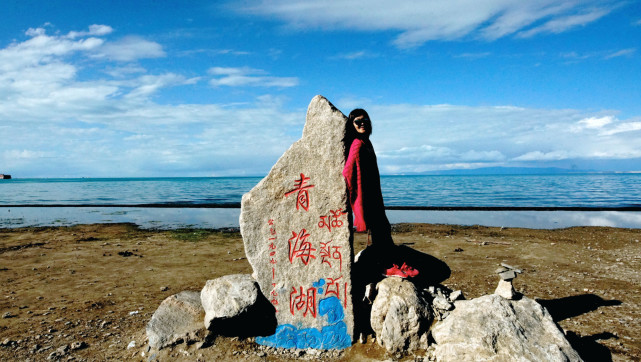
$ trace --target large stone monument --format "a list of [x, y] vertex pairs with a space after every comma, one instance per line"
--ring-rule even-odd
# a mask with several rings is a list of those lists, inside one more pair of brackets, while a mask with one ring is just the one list
[[242, 198], [240, 226], [246, 253], [262, 292], [275, 308], [278, 326], [274, 335], [255, 339], [258, 343], [274, 347], [295, 348], [339, 349], [350, 347], [353, 338], [354, 322], [351, 295], [351, 268], [353, 256], [348, 219], [346, 186], [342, 174], [345, 162], [345, 138], [346, 117], [322, 96], [315, 96], [309, 105], [302, 137], [283, 154], [264, 179]]

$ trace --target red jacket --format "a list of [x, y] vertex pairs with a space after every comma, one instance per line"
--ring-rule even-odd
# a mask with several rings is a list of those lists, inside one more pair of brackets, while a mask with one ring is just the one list
[[369, 140], [363, 140], [356, 138], [351, 144], [348, 157], [343, 171], [343, 175], [346, 181], [348, 190], [350, 203], [354, 219], [354, 225], [359, 233], [371, 228], [371, 224], [379, 221], [388, 223], [385, 215], [383, 201], [380, 186], [380, 177], [374, 151]]

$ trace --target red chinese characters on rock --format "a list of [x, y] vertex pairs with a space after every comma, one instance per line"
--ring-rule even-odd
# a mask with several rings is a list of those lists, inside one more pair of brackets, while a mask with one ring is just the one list
[[292, 231], [292, 237], [288, 240], [289, 250], [289, 260], [292, 265], [296, 258], [300, 258], [304, 265], [308, 265], [310, 259], [315, 259], [316, 257], [312, 253], [317, 250], [311, 246], [311, 242], [306, 240], [310, 235], [305, 229], [301, 229], [299, 233]]
[[347, 212], [342, 210], [342, 209], [330, 210], [330, 215], [320, 216], [321, 222], [320, 220], [317, 227], [321, 228], [325, 227], [331, 232], [333, 228], [339, 228], [344, 225], [344, 221], [340, 219], [341, 215], [347, 214]]
[[294, 193], [297, 193], [296, 204], [296, 208], [298, 211], [301, 206], [305, 211], [308, 211], [310, 202], [308, 189], [313, 187], [316, 185], [305, 185], [310, 178], [301, 173], [300, 178], [295, 180], [295, 188], [289, 192], [285, 193], [285, 198]]
[[334, 246], [328, 245], [333, 241], [331, 240], [325, 243], [321, 242], [320, 247], [321, 264], [327, 264], [331, 269], [333, 260], [338, 260], [339, 268], [339, 272], [342, 272], [342, 254], [340, 250], [342, 248], [339, 246]]
[[[270, 261], [269, 262], [272, 266], [272, 289], [270, 293], [270, 302], [276, 307], [278, 304], [278, 295], [276, 291], [275, 274], [275, 264], [277, 264], [276, 255], [276, 232], [273, 218], [268, 220], [269, 232], [268, 243]], [[278, 312], [278, 310], [275, 311]]]
[[305, 318], [309, 314], [314, 318], [316, 318], [316, 299], [317, 289], [313, 287], [308, 288], [304, 294], [303, 290], [302, 285], [298, 290], [293, 286], [290, 295], [290, 311], [293, 316], [296, 311], [302, 311]]

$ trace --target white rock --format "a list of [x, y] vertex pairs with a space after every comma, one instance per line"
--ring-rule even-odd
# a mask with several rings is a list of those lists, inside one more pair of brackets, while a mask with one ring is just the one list
[[448, 298], [451, 302], [453, 302], [460, 299], [465, 299], [461, 290], [457, 290], [450, 293], [450, 294]]
[[[313, 343], [306, 345], [306, 328], [313, 328], [319, 331], [326, 327], [325, 333], [341, 334], [332, 338], [325, 336], [321, 340], [328, 341], [342, 339], [341, 347], [329, 346], [329, 348], [345, 348], [345, 339], [353, 340], [353, 320], [351, 268], [352, 249], [347, 210], [348, 204], [346, 186], [342, 173], [345, 163], [345, 143], [346, 117], [322, 96], [315, 96], [308, 107], [302, 138], [294, 143], [279, 159], [265, 178], [243, 196], [241, 204], [240, 227], [246, 254], [262, 293], [276, 308], [276, 318], [281, 329], [293, 326], [302, 338], [292, 343], [300, 347], [318, 348], [318, 338], [313, 338]], [[335, 297], [339, 301], [327, 300], [326, 305], [332, 304], [332, 315], [338, 318], [321, 315], [320, 301]], [[275, 343], [271, 346], [285, 347], [289, 340], [284, 338], [277, 341], [258, 340], [259, 343]]]
[[385, 347], [388, 352], [393, 353], [404, 351], [410, 352], [422, 347], [424, 336], [429, 328], [433, 318], [429, 305], [419, 294], [413, 283], [401, 278], [386, 278], [377, 284], [378, 294], [372, 306], [370, 323], [376, 335], [376, 339], [381, 346]]
[[435, 353], [437, 361], [582, 361], [577, 352], [573, 349], [548, 312], [540, 304], [526, 297], [516, 300], [508, 300], [496, 295], [487, 295], [473, 300], [457, 301], [456, 307], [444, 321], [437, 323], [432, 329], [432, 336], [436, 342]]
[[227, 319], [235, 317], [249, 310], [252, 306], [256, 304], [259, 291], [256, 281], [249, 274], [234, 274], [225, 276], [212, 280], [208, 280], [205, 285], [200, 294], [200, 299], [205, 312], [204, 324], [206, 328], [211, 329], [212, 321], [219, 319]]
[[174, 344], [180, 341], [188, 342], [199, 341], [203, 339], [206, 333], [205, 329], [203, 325], [204, 311], [201, 304], [199, 292], [189, 291], [183, 291], [164, 300], [152, 316], [146, 327], [146, 332], [149, 342], [149, 346], [156, 349], [161, 349]]
[[440, 310], [444, 311], [448, 311], [454, 308], [453, 307], [453, 306], [445, 297], [441, 296], [437, 296], [432, 302], [434, 307]]
[[512, 281], [502, 280], [500, 280], [498, 285], [495, 291], [495, 294], [509, 300], [514, 299], [517, 294], [513, 287]]

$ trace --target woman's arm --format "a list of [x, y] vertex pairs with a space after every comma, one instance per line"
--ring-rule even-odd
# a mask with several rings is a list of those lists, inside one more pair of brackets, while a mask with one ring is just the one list
[[362, 232], [367, 230], [367, 226], [364, 219], [363, 197], [362, 178], [362, 166], [360, 154], [363, 145], [363, 141], [359, 139], [355, 139], [351, 144], [349, 154], [343, 171], [343, 175], [347, 184], [348, 194], [350, 203], [354, 217], [354, 225], [357, 231]]

